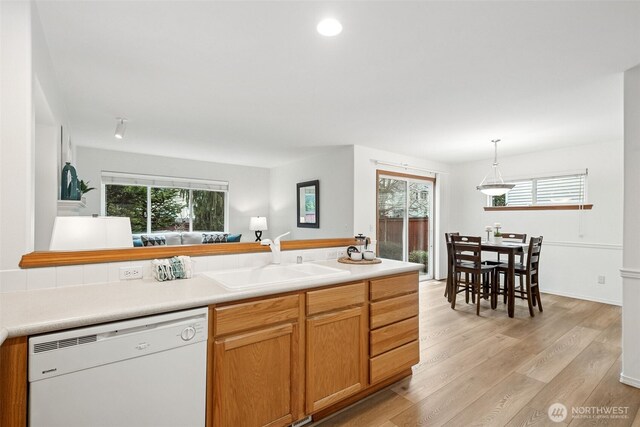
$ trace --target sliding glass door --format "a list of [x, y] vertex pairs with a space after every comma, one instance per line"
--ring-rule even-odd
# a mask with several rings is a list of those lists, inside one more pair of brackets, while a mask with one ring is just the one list
[[378, 255], [383, 258], [420, 263], [424, 265], [422, 272], [428, 279], [433, 277], [432, 259], [433, 209], [433, 197], [434, 179], [416, 176], [378, 171], [377, 188], [377, 241]]

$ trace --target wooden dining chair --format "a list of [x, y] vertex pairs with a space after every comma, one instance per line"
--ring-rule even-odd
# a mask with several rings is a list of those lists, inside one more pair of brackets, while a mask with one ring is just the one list
[[459, 236], [460, 232], [450, 232], [445, 234], [445, 239], [447, 251], [447, 270], [448, 268], [447, 277], [447, 285], [445, 286], [444, 297], [448, 298], [449, 294], [449, 289], [451, 286], [453, 280], [452, 275], [453, 277], [453, 260], [451, 244], [451, 236]]
[[[521, 277], [519, 289], [513, 289], [515, 296], [527, 300], [530, 316], [535, 317], [533, 307], [537, 305], [540, 312], [543, 311], [540, 294], [539, 285], [539, 262], [543, 237], [531, 237], [527, 252], [526, 263], [515, 263], [515, 275]], [[504, 295], [508, 292], [506, 275], [508, 271], [508, 263], [497, 265], [496, 284], [495, 293]], [[503, 289], [500, 285], [500, 276], [502, 273], [505, 277], [505, 285]], [[524, 279], [525, 284], [521, 283]]]
[[[495, 265], [482, 264], [482, 246], [480, 237], [468, 236], [451, 236], [451, 237], [451, 242], [453, 262], [453, 285], [451, 288], [451, 308], [455, 309], [457, 294], [463, 292], [465, 293], [465, 299], [468, 304], [469, 294], [475, 296], [476, 310], [476, 314], [479, 315], [480, 309], [480, 301], [484, 298], [492, 297], [491, 305], [493, 309], [495, 305], [493, 300], [494, 296], [493, 291], [495, 287]], [[491, 277], [491, 282], [488, 287], [483, 286], [483, 277], [486, 273]], [[464, 282], [462, 279], [462, 273], [465, 273], [464, 278]]]

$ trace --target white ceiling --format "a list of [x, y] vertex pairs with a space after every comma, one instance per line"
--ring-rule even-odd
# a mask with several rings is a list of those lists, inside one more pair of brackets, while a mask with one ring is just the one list
[[[70, 118], [74, 144], [171, 156], [256, 165], [278, 165], [334, 145], [358, 144], [445, 162], [456, 162], [492, 157], [491, 138], [501, 138], [501, 156], [559, 147], [622, 140], [622, 71], [640, 63], [640, 2], [481, 2], [389, 2], [233, 1], [38, 1], [37, 6]], [[314, 31], [318, 20], [330, 15], [342, 21], [344, 32], [335, 38], [324, 38]], [[113, 137], [117, 115], [129, 118], [127, 133], [121, 142]]]

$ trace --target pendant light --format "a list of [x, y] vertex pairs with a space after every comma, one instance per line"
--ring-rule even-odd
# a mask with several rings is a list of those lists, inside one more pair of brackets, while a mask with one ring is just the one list
[[[486, 175], [480, 185], [475, 188], [483, 193], [490, 196], [499, 196], [505, 194], [514, 188], [515, 184], [505, 183], [498, 168], [497, 151], [497, 143], [501, 140], [497, 139], [492, 141], [494, 144], [494, 160], [491, 171]], [[489, 178], [491, 174], [494, 177]]]

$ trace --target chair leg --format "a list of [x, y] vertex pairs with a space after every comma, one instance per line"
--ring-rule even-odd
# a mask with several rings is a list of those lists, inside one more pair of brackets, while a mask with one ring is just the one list
[[532, 299], [534, 297], [532, 293], [531, 284], [531, 276], [527, 274], [526, 283], [526, 292], [527, 300], [529, 311], [531, 317], [534, 317], [535, 315], [533, 308]]
[[449, 291], [450, 295], [449, 295], [451, 307], [453, 309], [455, 309], [456, 302], [456, 298], [458, 293], [458, 285], [457, 274], [453, 276], [453, 281], [451, 287]]
[[478, 317], [480, 313], [480, 308], [481, 294], [482, 284], [479, 280], [475, 285], [477, 288], [476, 308], [476, 313]]
[[540, 312], [544, 312], [543, 311], [540, 294], [539, 287], [536, 283], [535, 290], [535, 299], [537, 300], [538, 306]]

